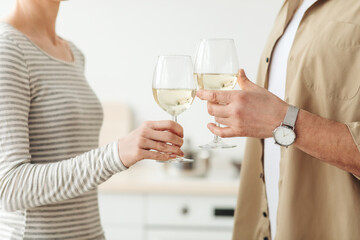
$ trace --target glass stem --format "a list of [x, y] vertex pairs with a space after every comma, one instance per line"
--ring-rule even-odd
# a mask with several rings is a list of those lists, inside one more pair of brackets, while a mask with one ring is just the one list
[[[217, 142], [221, 141], [221, 138], [218, 136], [214, 134], [213, 142], [215, 143], [219, 143]], [[221, 125], [219, 123], [215, 122], [217, 127], [220, 127]]]
[[[172, 116], [172, 120], [177, 123], [177, 114], [176, 116]], [[177, 155], [176, 160], [180, 160], [180, 162], [182, 158], [178, 156]]]

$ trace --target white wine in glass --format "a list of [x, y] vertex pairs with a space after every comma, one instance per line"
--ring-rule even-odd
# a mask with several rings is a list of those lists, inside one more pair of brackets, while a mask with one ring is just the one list
[[196, 89], [171, 89], [153, 88], [153, 93], [155, 100], [161, 108], [167, 112], [174, 117], [178, 116], [179, 114], [183, 112], [190, 107], [193, 102], [195, 98], [196, 93]]
[[[196, 75], [198, 83], [200, 89], [213, 90], [232, 90], [236, 84], [237, 78], [237, 74], [239, 67], [235, 44], [233, 39], [202, 39], [198, 51], [195, 63], [194, 71]], [[237, 146], [227, 144], [218, 136], [214, 135], [213, 141], [207, 144], [199, 146], [202, 148], [232, 148]], [[216, 123], [217, 127], [221, 124]]]
[[200, 89], [215, 90], [232, 90], [234, 87], [237, 81], [237, 75], [235, 74], [196, 74], [198, 83]]
[[[193, 64], [190, 56], [175, 56], [171, 55], [169, 56], [160, 56], [156, 66], [153, 81], [153, 95], [156, 102], [161, 108], [172, 116], [173, 121], [177, 122], [177, 116], [190, 107], [195, 98], [197, 87], [197, 83], [193, 71]], [[174, 159], [168, 160], [172, 162], [191, 162], [194, 160], [184, 158], [179, 156]]]

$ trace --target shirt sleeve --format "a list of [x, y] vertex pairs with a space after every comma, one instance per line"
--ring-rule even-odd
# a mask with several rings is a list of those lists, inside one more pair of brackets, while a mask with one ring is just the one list
[[[352, 122], [350, 123], [346, 123], [347, 126], [357, 147], [360, 152], [360, 122]], [[356, 177], [356, 178], [360, 180], [360, 176], [353, 175]]]
[[8, 211], [16, 211], [59, 202], [79, 196], [93, 189], [116, 173], [127, 169], [119, 159], [117, 142], [90, 151], [70, 159], [65, 159], [56, 163], [38, 164], [31, 163], [28, 121], [30, 106], [30, 89], [29, 76], [25, 59], [20, 48], [10, 39], [4, 36], [0, 36], [0, 207]]

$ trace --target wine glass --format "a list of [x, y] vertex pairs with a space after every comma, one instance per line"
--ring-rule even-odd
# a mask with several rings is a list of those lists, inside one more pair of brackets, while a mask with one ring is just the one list
[[[198, 84], [200, 89], [215, 90], [232, 90], [236, 84], [237, 74], [239, 67], [235, 44], [233, 39], [201, 39], [195, 63], [194, 71], [197, 77]], [[202, 148], [232, 148], [237, 146], [227, 144], [218, 136], [214, 135], [213, 141], [207, 144], [198, 146]], [[217, 127], [221, 125], [216, 122]]]
[[[190, 107], [195, 98], [197, 87], [196, 79], [194, 77], [192, 60], [190, 56], [167, 55], [169, 56], [160, 56], [156, 66], [152, 86], [154, 99], [161, 108], [172, 116], [173, 121], [177, 122], [177, 116]], [[176, 158], [168, 161], [177, 162], [192, 162], [193, 160], [177, 156]]]

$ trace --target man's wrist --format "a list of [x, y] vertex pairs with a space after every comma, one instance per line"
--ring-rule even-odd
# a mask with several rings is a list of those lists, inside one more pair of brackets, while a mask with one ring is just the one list
[[275, 115], [274, 122], [271, 124], [269, 136], [273, 137], [273, 131], [282, 124], [283, 121], [286, 115], [289, 106], [290, 105], [285, 102], [283, 102], [278, 109], [277, 113]]
[[284, 147], [288, 147], [294, 143], [296, 139], [295, 126], [299, 111], [299, 108], [296, 107], [291, 105], [288, 105], [287, 110], [285, 116], [283, 120], [279, 126], [273, 130], [273, 136], [275, 143], [279, 145]]

